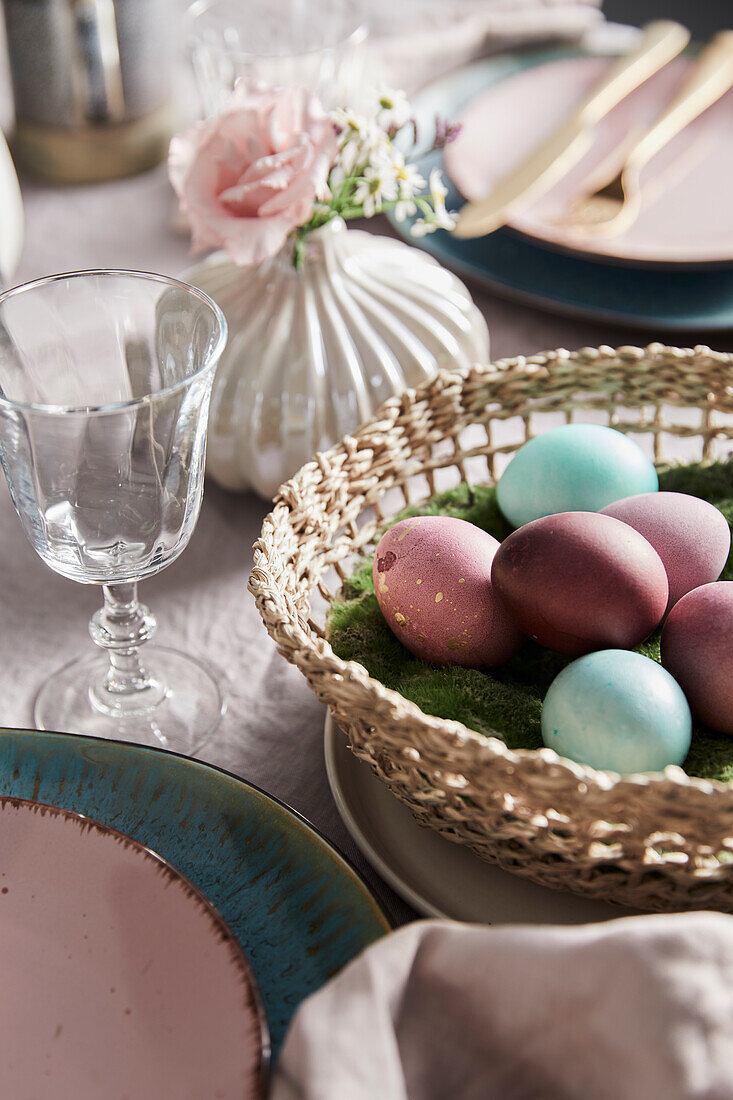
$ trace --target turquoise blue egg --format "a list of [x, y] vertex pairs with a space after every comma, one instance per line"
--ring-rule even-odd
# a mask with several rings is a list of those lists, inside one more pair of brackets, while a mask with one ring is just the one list
[[692, 731], [691, 712], [683, 691], [675, 679], [657, 662], [632, 651], [608, 649], [586, 655], [569, 664], [553, 681], [544, 700], [541, 719], [544, 744], [563, 756], [583, 764], [624, 774], [661, 771], [667, 766], [682, 764], [689, 750]]
[[530, 440], [516, 453], [500, 478], [497, 487], [497, 500], [502, 513], [516, 528], [546, 515], [570, 511], [597, 511], [613, 502], [635, 494], [658, 491], [658, 477], [653, 464], [633, 441], [620, 432], [604, 426], [587, 424], [569, 424], [544, 433]]

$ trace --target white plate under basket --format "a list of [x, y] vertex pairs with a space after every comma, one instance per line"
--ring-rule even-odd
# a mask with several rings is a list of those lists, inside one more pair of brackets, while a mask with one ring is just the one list
[[520, 923], [576, 924], [601, 921], [638, 912], [633, 910], [546, 888], [484, 862], [467, 848], [447, 840], [434, 831], [418, 825], [410, 812], [369, 769], [351, 753], [344, 735], [328, 715], [326, 720], [324, 750], [329, 784], [341, 816], [352, 838], [370, 863], [398, 894], [425, 916], [455, 919], [469, 922], [497, 924]]

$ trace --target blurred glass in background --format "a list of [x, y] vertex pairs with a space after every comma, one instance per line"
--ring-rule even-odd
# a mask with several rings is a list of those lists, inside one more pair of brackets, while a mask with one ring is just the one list
[[315, 92], [327, 108], [353, 102], [364, 82], [364, 46], [367, 36], [362, 6], [347, 0], [224, 0], [197, 0], [188, 10], [185, 37], [197, 84], [203, 117], [209, 117], [218, 111], [239, 79], [256, 79], [269, 83], [304, 86]]
[[15, 107], [14, 151], [19, 161], [41, 176], [63, 183], [108, 179], [140, 171], [162, 160], [175, 125], [172, 98], [172, 76], [177, 43], [172, 32], [177, 20], [170, 0], [2, 0]]

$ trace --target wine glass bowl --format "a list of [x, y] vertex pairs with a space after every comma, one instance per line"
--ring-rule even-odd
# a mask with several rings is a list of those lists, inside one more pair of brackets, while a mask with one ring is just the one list
[[305, 87], [317, 94], [326, 107], [354, 105], [356, 97], [362, 92], [365, 74], [364, 46], [368, 33], [365, 19], [366, 9], [360, 0], [321, 0], [315, 19], [311, 5], [303, 0], [253, 0], [244, 6], [240, 0], [195, 0], [186, 12], [185, 35], [204, 114], [207, 118], [222, 109], [238, 80], [258, 80], [270, 84]]
[[144, 272], [92, 271], [51, 276], [0, 294], [0, 456], [11, 496], [27, 536], [44, 562], [67, 579], [103, 585], [106, 604], [89, 625], [93, 640], [106, 651], [74, 662], [47, 680], [36, 702], [36, 722], [40, 727], [120, 736], [192, 751], [211, 733], [222, 712], [222, 694], [200, 662], [169, 650], [150, 651], [143, 664], [139, 649], [152, 635], [156, 620], [137, 600], [136, 584], [172, 563], [186, 546], [198, 517], [203, 490], [208, 407], [215, 368], [227, 337], [223, 314], [206, 294], [177, 281]]

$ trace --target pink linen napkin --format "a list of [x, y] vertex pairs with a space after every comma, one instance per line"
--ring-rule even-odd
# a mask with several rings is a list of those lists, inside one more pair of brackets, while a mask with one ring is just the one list
[[272, 1100], [604, 1100], [720, 1100], [733, 1097], [733, 917], [716, 914], [698, 913], [623, 918], [599, 924], [571, 927], [484, 927], [429, 920], [409, 925], [372, 946], [299, 1009], [290, 1028], [273, 1081]]

